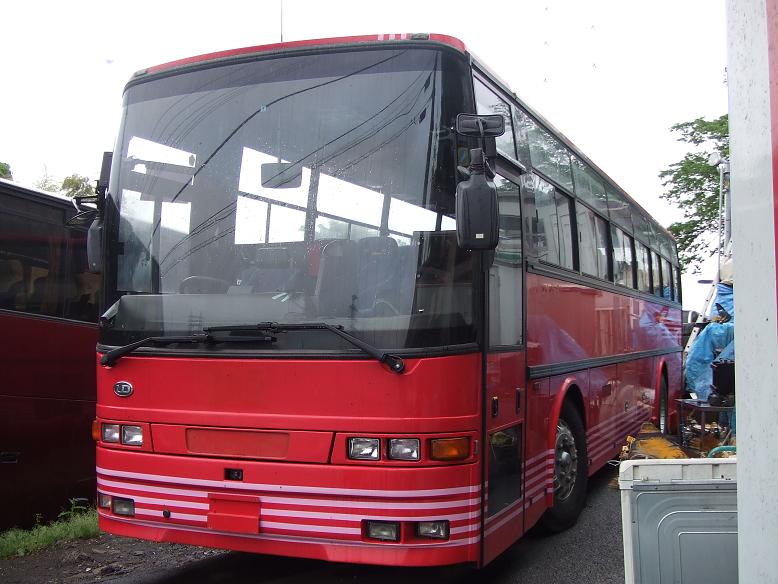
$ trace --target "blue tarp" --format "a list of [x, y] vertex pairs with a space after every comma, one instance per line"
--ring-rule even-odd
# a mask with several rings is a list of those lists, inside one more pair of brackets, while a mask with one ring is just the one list
[[711, 391], [712, 377], [711, 363], [719, 356], [719, 352], [728, 351], [734, 356], [734, 322], [721, 323], [711, 322], [698, 335], [687, 357], [685, 370], [687, 390], [697, 394], [698, 399], [706, 400]]
[[735, 343], [733, 338], [732, 342], [727, 345], [721, 352], [715, 361], [722, 361], [726, 360], [733, 361], [735, 360]]
[[709, 316], [718, 316], [719, 314], [715, 304], [720, 304], [724, 310], [730, 314], [732, 322], [734, 319], [734, 296], [733, 287], [727, 284], [719, 283], [717, 286], [717, 293], [715, 302], [712, 307]]

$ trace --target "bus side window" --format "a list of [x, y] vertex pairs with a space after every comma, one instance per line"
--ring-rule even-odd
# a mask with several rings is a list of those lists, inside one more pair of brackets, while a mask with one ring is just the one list
[[579, 245], [579, 256], [580, 268], [583, 273], [593, 276], [598, 276], [598, 268], [597, 257], [595, 216], [594, 212], [577, 202], [577, 221]]
[[22, 265], [20, 261], [16, 259], [8, 259], [0, 258], [0, 309], [15, 310], [17, 309], [19, 299], [24, 295], [24, 281]]
[[505, 132], [496, 139], [497, 150], [512, 159], [516, 159], [516, 151], [514, 140], [512, 123], [511, 108], [509, 104], [498, 96], [494, 92], [478, 79], [474, 79], [475, 96], [477, 113], [487, 115], [502, 115], [505, 121]]
[[46, 209], [34, 203], [25, 202], [21, 211], [25, 214], [4, 213], [0, 215], [0, 232], [3, 236], [0, 256], [9, 262], [5, 270], [10, 272], [5, 277], [8, 281], [8, 287], [0, 291], [3, 307], [14, 311], [53, 316], [60, 316], [61, 302], [58, 279], [63, 277], [61, 270], [63, 261], [62, 240], [63, 225], [37, 220], [31, 217], [45, 215]]
[[656, 252], [652, 252], [650, 253], [652, 260], [652, 284], [653, 294], [658, 296], [662, 296], [662, 290], [660, 266], [660, 259]]
[[639, 291], [647, 293], [651, 293], [650, 271], [650, 250], [644, 245], [636, 241], [635, 243], [637, 254], [637, 282]]
[[100, 275], [89, 272], [86, 255], [86, 231], [70, 229], [68, 235], [66, 263], [67, 285], [63, 286], [63, 317], [69, 319], [95, 323], [98, 319], [98, 300], [100, 285]]
[[673, 279], [671, 275], [671, 266], [668, 260], [661, 258], [662, 276], [662, 297], [669, 300], [673, 298]]
[[612, 238], [612, 244], [614, 263], [613, 267], [614, 271], [614, 282], [627, 287], [633, 287], [633, 263], [632, 238], [618, 228], [612, 226], [611, 230]]
[[555, 192], [557, 212], [557, 220], [559, 233], [560, 257], [560, 265], [571, 270], [576, 269], [575, 252], [575, 248], [573, 240], [573, 232], [571, 210], [572, 199], [558, 191]]
[[535, 175], [522, 175], [521, 190], [525, 208], [529, 248], [529, 253], [538, 260], [559, 265], [559, 241], [556, 205], [553, 186]]
[[673, 268], [675, 276], [675, 291], [674, 300], [678, 302], [682, 302], [681, 285], [681, 274], [680, 270], [677, 266]]
[[490, 345], [495, 346], [511, 346], [523, 344], [522, 334], [523, 288], [523, 266], [521, 216], [518, 185], [498, 175], [493, 179], [497, 188], [499, 207], [500, 240], [495, 252], [494, 261], [489, 273], [489, 289], [490, 299], [489, 322]]

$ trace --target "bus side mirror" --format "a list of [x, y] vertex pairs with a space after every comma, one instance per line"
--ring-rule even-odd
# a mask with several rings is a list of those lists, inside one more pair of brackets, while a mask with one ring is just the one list
[[[505, 130], [505, 120], [502, 115], [497, 114], [491, 115], [477, 115], [460, 113], [456, 119], [456, 132], [461, 135], [471, 137], [480, 138], [480, 146], [484, 154], [489, 162], [493, 163], [497, 155], [496, 142], [496, 138], [504, 134]], [[487, 168], [487, 174], [490, 178], [493, 177], [493, 173], [489, 174], [491, 169]]]
[[103, 233], [103, 219], [101, 215], [96, 215], [87, 232], [87, 260], [89, 272], [98, 274], [102, 272], [103, 266], [103, 255], [102, 251]]
[[499, 217], [497, 193], [495, 185], [491, 180], [494, 176], [494, 171], [490, 168], [486, 156], [490, 153], [496, 154], [496, 137], [505, 133], [505, 122], [502, 115], [476, 115], [463, 113], [458, 115], [456, 121], [456, 130], [459, 135], [480, 138], [481, 148], [470, 149], [470, 166], [467, 180], [457, 183], [456, 208], [457, 241], [459, 248], [482, 251], [495, 250], [499, 240]]
[[483, 153], [481, 149], [472, 149], [471, 155], [470, 175], [468, 179], [457, 184], [456, 197], [456, 217], [457, 239], [458, 246], [463, 249], [476, 250], [493, 250], [497, 247], [499, 236], [497, 191], [493, 182], [488, 181], [484, 173], [485, 162]]
[[74, 204], [78, 212], [74, 219], [79, 218], [79, 223], [84, 224], [89, 223], [87, 234], [87, 258], [88, 270], [92, 273], [101, 273], [103, 268], [103, 249], [104, 211], [106, 194], [108, 189], [112, 159], [112, 152], [104, 152], [103, 157], [100, 176], [95, 187], [95, 195], [75, 197]]

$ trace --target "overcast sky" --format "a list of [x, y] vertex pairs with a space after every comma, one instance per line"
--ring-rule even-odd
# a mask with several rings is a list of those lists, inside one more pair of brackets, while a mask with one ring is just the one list
[[[527, 103], [541, 113], [665, 226], [681, 216], [660, 199], [659, 172], [687, 151], [668, 130], [672, 124], [700, 117], [717, 118], [727, 110], [724, 0], [518, 0], [483, 2], [400, 0], [378, 2], [347, 0], [283, 0], [283, 40], [380, 33], [437, 32], [458, 37]], [[118, 126], [123, 86], [135, 70], [183, 57], [224, 49], [277, 42], [280, 37], [280, 0], [202, 2], [198, 1], [48, 2], [3, 2], [0, 41], [0, 161], [10, 163], [16, 181], [30, 185], [47, 173], [58, 181], [72, 172], [96, 178], [103, 150], [112, 150]], [[695, 308], [702, 292], [694, 277], [684, 280], [685, 305]]]

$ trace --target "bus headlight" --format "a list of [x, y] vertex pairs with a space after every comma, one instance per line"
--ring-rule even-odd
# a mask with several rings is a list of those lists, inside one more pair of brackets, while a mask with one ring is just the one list
[[400, 438], [398, 439], [389, 439], [389, 458], [394, 460], [417, 461], [420, 459], [420, 443], [419, 439]]
[[112, 510], [114, 514], [118, 515], [127, 516], [131, 517], [135, 515], [134, 510], [134, 500], [130, 499], [121, 498], [113, 497], [112, 502]]
[[450, 529], [448, 520], [441, 520], [443, 521], [420, 522], [417, 525], [417, 536], [437, 539], [442, 539], [446, 540], [449, 539]]
[[122, 444], [133, 446], [143, 446], [143, 437], [142, 428], [139, 426], [130, 426], [124, 425], [121, 427], [122, 431], [122, 435], [121, 440]]
[[119, 443], [120, 430], [120, 426], [117, 424], [102, 424], [102, 428], [101, 437], [104, 442], [115, 443]]
[[366, 523], [366, 534], [368, 538], [385, 541], [393, 541], [395, 542], [400, 540], [400, 522], [375, 521], [369, 520]]
[[377, 438], [349, 438], [348, 443], [348, 458], [356, 460], [380, 460], [380, 440]]

